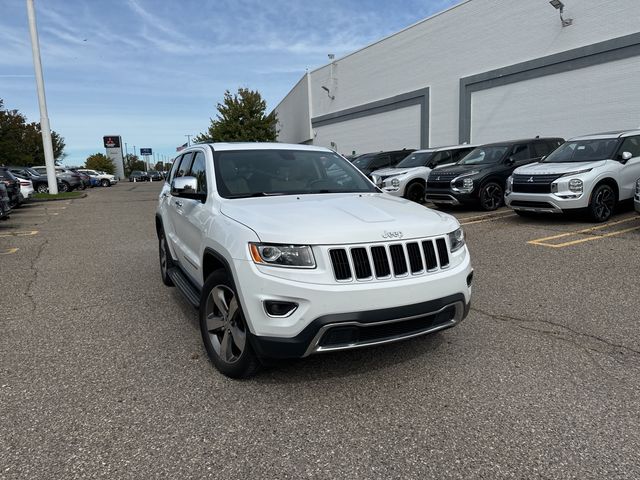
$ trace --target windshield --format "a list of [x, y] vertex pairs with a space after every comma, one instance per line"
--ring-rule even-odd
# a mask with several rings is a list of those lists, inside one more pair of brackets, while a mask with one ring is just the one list
[[377, 190], [362, 174], [347, 161], [333, 152], [285, 150], [243, 150], [215, 152], [214, 161], [218, 191], [224, 198], [241, 198], [257, 196], [355, 192], [353, 193], [376, 192]]
[[566, 142], [550, 154], [550, 155], [542, 161], [546, 163], [583, 162], [611, 159], [618, 142], [618, 138], [611, 138], [607, 139], [579, 140]]
[[461, 160], [457, 163], [461, 165], [490, 164], [499, 163], [503, 158], [509, 149], [509, 145], [493, 145], [491, 146], [479, 147], [474, 149]]
[[428, 163], [433, 156], [435, 152], [417, 152], [409, 155], [396, 165], [396, 168], [408, 168], [424, 166]]

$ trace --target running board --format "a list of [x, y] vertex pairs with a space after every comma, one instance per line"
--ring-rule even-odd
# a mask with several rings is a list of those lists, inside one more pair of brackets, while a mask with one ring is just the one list
[[182, 272], [178, 267], [174, 267], [168, 270], [168, 275], [178, 289], [183, 295], [195, 308], [199, 308], [200, 302], [200, 294], [196, 287], [192, 283]]

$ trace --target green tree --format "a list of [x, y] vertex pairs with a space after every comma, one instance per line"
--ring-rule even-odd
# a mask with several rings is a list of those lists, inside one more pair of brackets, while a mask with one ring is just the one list
[[163, 169], [163, 162], [159, 161], [155, 163], [154, 170], [157, 171], [162, 171]]
[[195, 142], [221, 142], [244, 141], [252, 142], [265, 141], [275, 141], [277, 134], [276, 126], [277, 118], [275, 111], [266, 115], [266, 103], [262, 98], [259, 92], [239, 87], [237, 94], [232, 95], [229, 91], [225, 91], [223, 103], [217, 103], [218, 116], [214, 119], [210, 119], [211, 123], [207, 131], [202, 133], [195, 137]]
[[133, 154], [126, 154], [124, 160], [124, 164], [125, 176], [129, 176], [133, 170], [137, 170], [144, 171], [146, 167], [144, 161], [140, 160], [138, 156]]
[[101, 153], [96, 153], [91, 155], [86, 159], [85, 164], [86, 168], [94, 170], [103, 171], [109, 174], [115, 174], [115, 166], [112, 162], [110, 158], [105, 155]]
[[[26, 117], [16, 110], [4, 110], [3, 99], [0, 99], [0, 158], [4, 163], [18, 165], [43, 165], [45, 161], [40, 124], [36, 122], [27, 123]], [[51, 131], [54, 156], [55, 161], [64, 158], [64, 139], [54, 131]]]

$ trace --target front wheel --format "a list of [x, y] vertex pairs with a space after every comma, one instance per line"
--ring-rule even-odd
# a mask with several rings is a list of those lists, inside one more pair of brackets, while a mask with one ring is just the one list
[[497, 183], [493, 182], [489, 182], [482, 187], [480, 191], [480, 205], [483, 210], [488, 211], [492, 211], [498, 209], [503, 203], [504, 199], [504, 195], [503, 188]]
[[37, 187], [37, 192], [40, 193], [48, 193], [49, 191], [48, 185], [44, 183], [40, 183]]
[[210, 359], [216, 368], [226, 376], [233, 378], [245, 378], [254, 374], [259, 369], [260, 364], [251, 346], [249, 339], [250, 333], [238, 299], [234, 284], [225, 270], [219, 269], [212, 273], [208, 278], [203, 287], [199, 311], [201, 333], [206, 351]]
[[418, 182], [414, 182], [407, 187], [405, 194], [405, 198], [411, 201], [418, 203], [422, 203], [424, 199], [425, 195], [425, 186]]
[[104, 187], [109, 187], [111, 184], [109, 180], [107, 179], [102, 179], [101, 182], [101, 186]]
[[616, 202], [615, 193], [611, 186], [604, 184], [598, 186], [592, 193], [588, 209], [589, 214], [592, 220], [596, 222], [605, 222], [610, 218], [614, 211]]
[[67, 192], [71, 191], [71, 189], [70, 184], [65, 181], [64, 181], [62, 182], [61, 182], [59, 190], [62, 192]]
[[159, 258], [161, 274], [161, 277], [164, 285], [169, 286], [174, 286], [173, 282], [167, 272], [173, 267], [173, 260], [170, 253], [164, 233], [165, 232], [161, 232], [159, 238]]

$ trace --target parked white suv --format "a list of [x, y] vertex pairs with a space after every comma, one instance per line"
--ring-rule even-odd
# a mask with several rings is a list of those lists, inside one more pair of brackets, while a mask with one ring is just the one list
[[476, 147], [468, 145], [453, 146], [427, 149], [415, 151], [410, 154], [394, 167], [382, 169], [372, 172], [371, 177], [375, 184], [385, 192], [395, 196], [404, 197], [415, 202], [422, 203], [425, 197], [426, 183], [431, 170], [436, 167], [454, 164]]
[[640, 130], [598, 134], [578, 137], [568, 140], [540, 162], [517, 168], [508, 180], [505, 195], [505, 204], [520, 214], [547, 212], [557, 213], [585, 208], [594, 221], [601, 222], [608, 220], [614, 211], [617, 202], [633, 198], [636, 181], [640, 175]]
[[105, 172], [88, 169], [77, 169], [77, 171], [87, 174], [91, 177], [99, 180], [102, 187], [108, 187], [117, 183], [118, 179], [114, 175], [105, 173]]
[[230, 144], [218, 143], [191, 146], [175, 160], [170, 176], [161, 190], [156, 220], [162, 281], [167, 285], [175, 285], [198, 310], [205, 349], [215, 366], [228, 377], [244, 377], [256, 371], [260, 358], [288, 358], [391, 342], [453, 327], [467, 315], [470, 304], [472, 269], [462, 230], [454, 217], [382, 193], [358, 170], [338, 154], [320, 147], [263, 143]]

